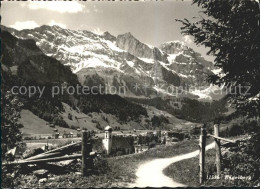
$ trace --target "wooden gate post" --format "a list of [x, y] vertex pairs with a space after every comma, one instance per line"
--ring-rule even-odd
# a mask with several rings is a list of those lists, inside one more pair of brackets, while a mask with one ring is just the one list
[[90, 138], [91, 134], [89, 130], [88, 134], [89, 138], [88, 136], [87, 147], [87, 154], [88, 156], [86, 160], [87, 165], [87, 169], [88, 173], [91, 171], [93, 171], [94, 167], [94, 165], [93, 156], [90, 155], [92, 151], [92, 144]]
[[[215, 139], [216, 158], [216, 164], [217, 172], [217, 176], [220, 176], [221, 172], [221, 155], [220, 140], [216, 138]], [[219, 124], [214, 124], [214, 136], [219, 137]]]
[[82, 168], [81, 173], [82, 171], [82, 176], [87, 176], [87, 159], [89, 155], [89, 153], [87, 147], [88, 147], [87, 145], [89, 137], [89, 132], [84, 130], [82, 132]]
[[204, 124], [201, 128], [200, 142], [199, 147], [199, 161], [200, 173], [199, 177], [200, 175], [200, 184], [202, 184], [204, 182], [205, 176], [204, 170], [205, 166], [205, 154], [206, 138], [206, 125]]

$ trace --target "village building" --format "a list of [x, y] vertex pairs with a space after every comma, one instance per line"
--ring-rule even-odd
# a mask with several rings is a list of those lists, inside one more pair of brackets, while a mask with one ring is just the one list
[[122, 133], [114, 135], [112, 133], [112, 127], [108, 126], [105, 129], [105, 135], [103, 141], [102, 139], [103, 148], [108, 155], [122, 155], [136, 153], [140, 153], [146, 151], [150, 148], [154, 147], [158, 144], [165, 144], [166, 142], [165, 136], [163, 136], [164, 138], [163, 139], [165, 140], [162, 140], [162, 136], [161, 131], [155, 131], [151, 132], [141, 133], [138, 136], [136, 133], [132, 134], [122, 134]]
[[53, 132], [53, 137], [54, 139], [58, 139], [60, 135], [60, 133], [56, 132], [54, 134]]
[[119, 154], [121, 155], [134, 153], [134, 137], [130, 136], [113, 136], [112, 139], [112, 144], [111, 153], [114, 154]]
[[122, 155], [125, 154], [129, 154], [134, 153], [134, 137], [132, 136], [128, 136], [118, 135], [112, 136], [112, 127], [108, 126], [105, 129], [105, 136], [102, 142], [105, 150], [108, 155], [113, 154], [118, 154]]
[[179, 132], [168, 132], [167, 134], [167, 138], [176, 138], [180, 141], [184, 139], [185, 137], [185, 133]]
[[63, 138], [73, 138], [74, 137], [74, 133], [70, 132], [69, 133], [65, 133], [63, 134]]

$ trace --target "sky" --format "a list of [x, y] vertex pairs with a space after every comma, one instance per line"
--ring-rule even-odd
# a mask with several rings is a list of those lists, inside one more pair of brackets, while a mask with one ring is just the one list
[[101, 34], [106, 31], [115, 36], [129, 32], [142, 42], [158, 47], [165, 42], [177, 40], [185, 41], [189, 46], [203, 55], [208, 60], [212, 61], [215, 58], [206, 55], [207, 50], [203, 46], [197, 47], [193, 42], [193, 38], [190, 36], [183, 36], [181, 33], [181, 24], [175, 21], [175, 19], [191, 19], [195, 16], [199, 16], [201, 9], [195, 5], [191, 5], [191, 1], [187, 0], [183, 1], [179, 0], [167, 0], [163, 1], [140, 1], [136, 2], [130, 1], [117, 2], [91, 1], [84, 2], [76, 1], [51, 1], [47, 2], [27, 1], [22, 2], [14, 1], [2, 2], [1, 13], [2, 19], [1, 24], [10, 27], [20, 30], [23, 29], [29, 29], [41, 26], [42, 25], [58, 25], [64, 28], [76, 30], [88, 30], [98, 34]]

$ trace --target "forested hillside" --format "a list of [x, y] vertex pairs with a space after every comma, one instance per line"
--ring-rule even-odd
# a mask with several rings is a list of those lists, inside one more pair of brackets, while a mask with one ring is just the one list
[[2, 45], [2, 63], [1, 67], [2, 73], [2, 86], [1, 91], [4, 96], [6, 92], [11, 90], [13, 86], [23, 86], [28, 89], [31, 86], [36, 86], [39, 88], [44, 88], [44, 91], [42, 95], [38, 91], [30, 97], [29, 95], [29, 91], [23, 94], [17, 94], [20, 101], [24, 102], [24, 109], [28, 109], [41, 118], [47, 121], [63, 127], [69, 127], [59, 114], [63, 109], [62, 102], [69, 104], [73, 109], [81, 111], [86, 114], [92, 112], [105, 112], [116, 116], [120, 121], [125, 122], [131, 120], [136, 120], [140, 115], [147, 116], [147, 111], [141, 106], [124, 99], [116, 95], [95, 95], [91, 94], [87, 95], [81, 95], [75, 94], [71, 95], [66, 93], [54, 95], [52, 95], [52, 91], [53, 87], [60, 87], [65, 84], [69, 86], [73, 86], [80, 85], [75, 74], [73, 74], [69, 68], [63, 65], [57, 60], [47, 56], [42, 53], [33, 40], [24, 40], [16, 38], [6, 31], [2, 31], [1, 35]]

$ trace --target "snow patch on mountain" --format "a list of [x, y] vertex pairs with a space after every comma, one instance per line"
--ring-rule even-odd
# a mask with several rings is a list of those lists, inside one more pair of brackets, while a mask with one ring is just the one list
[[181, 54], [182, 53], [178, 53], [174, 54], [169, 54], [167, 58], [170, 63], [174, 62], [177, 56]]
[[108, 47], [114, 51], [121, 52], [126, 52], [126, 51], [121, 49], [116, 46], [115, 42], [112, 42], [107, 40], [101, 39], [100, 41], [106, 44], [107, 44]]
[[154, 59], [146, 58], [138, 57], [139, 59], [147, 63], [153, 64], [154, 63]]
[[131, 61], [126, 61], [127, 63], [130, 67], [134, 67], [134, 63]]

